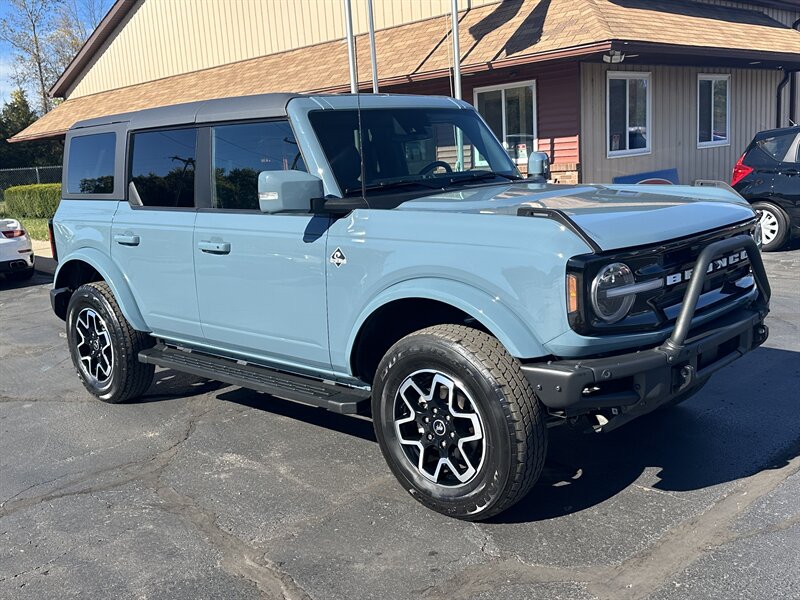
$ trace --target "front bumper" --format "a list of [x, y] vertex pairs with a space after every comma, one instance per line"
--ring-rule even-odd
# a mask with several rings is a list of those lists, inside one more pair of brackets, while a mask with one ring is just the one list
[[[634, 352], [599, 358], [553, 361], [546, 363], [521, 365], [523, 370], [541, 401], [556, 414], [567, 418], [584, 414], [608, 414], [611, 418], [603, 429], [610, 430], [638, 416], [645, 414], [702, 384], [715, 372], [760, 345], [767, 339], [768, 330], [763, 322], [768, 312], [770, 289], [759, 251], [750, 236], [738, 236], [710, 244], [698, 257], [695, 272], [703, 274], [693, 278], [682, 302], [682, 308], [671, 337], [658, 347]], [[710, 261], [721, 254], [738, 247], [747, 250], [759, 294], [752, 305], [728, 314], [690, 333], [690, 326]]]

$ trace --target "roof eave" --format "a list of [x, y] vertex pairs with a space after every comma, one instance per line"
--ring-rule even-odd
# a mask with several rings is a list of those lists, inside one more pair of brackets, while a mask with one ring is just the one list
[[82, 72], [102, 45], [108, 39], [119, 24], [128, 14], [138, 0], [116, 0], [102, 20], [82, 46], [69, 64], [53, 85], [48, 92], [50, 97], [64, 97], [67, 90]]
[[[702, 47], [702, 59], [720, 59], [726, 63], [741, 62], [743, 67], [747, 67], [755, 61], [770, 66], [792, 70], [800, 69], [800, 54], [735, 48], [722, 48]], [[613, 40], [611, 43], [612, 49], [629, 53], [636, 52], [644, 54], [678, 57], [682, 56], [696, 58], [698, 54], [698, 47], [670, 44], [629, 40]], [[709, 62], [708, 60], [698, 62]]]

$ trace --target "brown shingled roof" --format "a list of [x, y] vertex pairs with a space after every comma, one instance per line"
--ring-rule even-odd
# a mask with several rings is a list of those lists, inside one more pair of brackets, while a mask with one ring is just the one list
[[[713, 53], [743, 56], [770, 56], [800, 64], [800, 33], [757, 11], [740, 10], [686, 1], [664, 2], [653, 0], [527, 0], [517, 3], [498, 3], [462, 12], [459, 27], [462, 55], [462, 71], [469, 72], [509, 64], [605, 52], [613, 42], [642, 43], [680, 49], [683, 53]], [[68, 100], [12, 138], [16, 141], [61, 135], [79, 119], [198, 100], [281, 91], [348, 91], [347, 47], [343, 39], [247, 60]], [[452, 47], [449, 38], [450, 16], [443, 16], [381, 30], [376, 33], [379, 75], [382, 85], [449, 75]], [[359, 78], [368, 88], [370, 59], [366, 35], [357, 39]]]

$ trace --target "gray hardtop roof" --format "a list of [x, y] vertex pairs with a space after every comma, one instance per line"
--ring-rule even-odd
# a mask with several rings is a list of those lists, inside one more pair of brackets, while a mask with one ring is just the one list
[[403, 106], [414, 106], [467, 107], [466, 103], [447, 97], [380, 94], [360, 94], [358, 99], [352, 94], [321, 94], [309, 95], [290, 93], [271, 93], [265, 94], [207, 100], [173, 105], [105, 116], [79, 121], [69, 129], [72, 130], [117, 123], [126, 123], [129, 129], [138, 129], [223, 121], [283, 117], [287, 116], [287, 103], [294, 98], [305, 98], [315, 103], [322, 109], [355, 108], [360, 101], [362, 108], [369, 108], [388, 104]]

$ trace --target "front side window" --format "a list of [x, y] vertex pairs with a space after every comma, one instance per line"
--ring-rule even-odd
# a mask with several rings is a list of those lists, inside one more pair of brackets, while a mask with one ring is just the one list
[[729, 89], [730, 75], [700, 75], [698, 79], [698, 147], [729, 145]]
[[306, 170], [299, 148], [288, 121], [267, 122], [214, 126], [211, 134], [213, 171], [212, 176], [212, 207], [222, 209], [259, 209], [258, 192], [258, 174], [263, 171], [286, 170]]
[[69, 161], [67, 172], [67, 192], [71, 194], [113, 194], [114, 179], [116, 134], [112, 132], [72, 137], [70, 142]]
[[133, 184], [134, 190], [130, 190], [131, 195], [135, 192], [142, 206], [182, 208], [195, 207], [194, 192], [196, 146], [197, 131], [192, 128], [142, 132], [133, 134], [131, 140], [131, 167], [130, 180]]
[[519, 179], [519, 172], [491, 132], [474, 111], [461, 109], [388, 108], [360, 110], [350, 110], [316, 111], [309, 114], [309, 118], [340, 188], [345, 195], [378, 195], [390, 192], [440, 189], [495, 179]]
[[606, 108], [607, 132], [607, 153], [609, 157], [649, 153], [651, 146], [651, 89], [649, 73], [631, 73], [609, 72], [607, 83], [607, 104]]
[[478, 89], [475, 93], [475, 104], [477, 108], [516, 164], [527, 164], [528, 155], [536, 149], [536, 125], [535, 82], [507, 87]]

